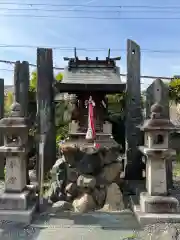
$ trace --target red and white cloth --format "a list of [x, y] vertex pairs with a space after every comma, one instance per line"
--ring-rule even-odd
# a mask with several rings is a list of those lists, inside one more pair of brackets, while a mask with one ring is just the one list
[[88, 129], [86, 135], [86, 139], [89, 140], [94, 140], [96, 136], [95, 128], [94, 119], [94, 113], [93, 109], [95, 105], [95, 102], [93, 101], [91, 95], [88, 101], [86, 101], [86, 105], [88, 108]]

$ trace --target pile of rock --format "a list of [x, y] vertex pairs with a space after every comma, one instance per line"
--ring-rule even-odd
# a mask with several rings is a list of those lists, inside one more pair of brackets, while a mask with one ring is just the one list
[[[57, 160], [55, 164], [52, 169], [52, 182], [50, 191], [49, 196], [49, 200], [54, 203], [60, 201], [65, 201], [70, 203], [74, 211], [81, 212], [86, 212], [102, 208], [105, 203], [107, 194], [107, 190], [110, 185], [118, 180], [123, 169], [122, 163], [119, 157], [120, 154], [119, 147], [115, 147], [107, 148], [105, 147], [97, 149], [93, 147], [81, 147], [65, 145], [61, 149], [63, 154], [61, 158]], [[68, 203], [68, 207], [70, 206]]]

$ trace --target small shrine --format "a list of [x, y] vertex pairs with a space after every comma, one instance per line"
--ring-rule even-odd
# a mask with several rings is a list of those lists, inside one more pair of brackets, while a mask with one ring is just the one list
[[[95, 59], [91, 60], [87, 58], [84, 60], [79, 60], [75, 53], [75, 58], [68, 59], [68, 65], [65, 69], [62, 82], [56, 83], [56, 90], [60, 93], [67, 93], [70, 95], [69, 100], [73, 106], [69, 128], [69, 137], [59, 145], [61, 156], [53, 167], [55, 173], [58, 177], [56, 184], [58, 187], [50, 194], [49, 198], [51, 202], [56, 202], [62, 200], [68, 201], [74, 211], [83, 213], [100, 209], [105, 205], [110, 205], [106, 197], [108, 194], [108, 188], [112, 183], [116, 183], [117, 179], [119, 180], [121, 172], [123, 171], [123, 165], [120, 156], [121, 146], [113, 139], [112, 132], [112, 126], [108, 119], [108, 101], [105, 94], [121, 93], [125, 90], [126, 84], [121, 82], [119, 69], [116, 65], [116, 62], [119, 58], [114, 59], [109, 56], [104, 60]], [[119, 197], [117, 202], [120, 202]]]
[[26, 181], [26, 162], [27, 158], [28, 126], [25, 118], [21, 114], [21, 107], [19, 103], [15, 102], [11, 108], [11, 113], [9, 117], [0, 120], [0, 129], [4, 135], [4, 146], [0, 146], [0, 153], [5, 155], [6, 161], [5, 184], [5, 189], [2, 189], [0, 196], [0, 219], [2, 220], [20, 222], [29, 224], [31, 222], [32, 216], [36, 208], [36, 199], [35, 192], [30, 188], [28, 189]]
[[158, 221], [166, 221], [170, 218], [174, 218], [174, 213], [177, 213], [178, 209], [178, 200], [168, 194], [167, 184], [166, 167], [166, 161], [172, 161], [172, 156], [176, 155], [175, 151], [169, 148], [169, 132], [176, 130], [174, 126], [169, 119], [165, 119], [162, 115], [163, 108], [159, 103], [155, 103], [151, 108], [151, 118], [145, 121], [143, 125], [139, 128], [144, 132], [144, 146], [139, 147], [140, 151], [147, 157], [146, 164], [146, 186], [147, 192], [142, 192], [140, 195], [140, 207], [135, 209], [135, 214], [136, 212], [138, 218], [141, 223], [154, 223]]
[[[71, 119], [71, 122], [69, 126], [69, 137], [74, 139], [80, 138], [84, 140], [87, 137], [90, 141], [90, 129], [89, 122], [93, 123], [94, 135], [96, 132], [96, 141], [97, 140], [107, 137], [109, 138], [112, 133], [112, 128], [111, 124], [107, 121], [108, 107], [108, 101], [106, 97], [106, 94], [122, 93], [125, 90], [126, 84], [121, 82], [120, 75], [120, 69], [116, 65], [116, 60], [120, 60], [120, 58], [110, 58], [110, 50], [108, 57], [104, 60], [100, 60], [97, 58], [94, 60], [87, 58], [84, 60], [80, 60], [76, 55], [76, 50], [75, 53], [75, 57], [70, 59], [65, 57], [65, 60], [68, 60], [68, 65], [65, 69], [62, 81], [56, 84], [56, 89], [61, 93], [67, 93], [74, 96], [74, 97], [71, 101], [73, 108]], [[93, 135], [91, 139], [95, 138]]]

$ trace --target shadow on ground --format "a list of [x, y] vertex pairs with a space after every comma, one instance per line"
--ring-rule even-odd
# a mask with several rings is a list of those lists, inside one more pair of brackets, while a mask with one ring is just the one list
[[48, 213], [44, 213], [33, 222], [32, 226], [43, 228], [54, 227], [64, 228], [64, 227], [68, 228], [73, 227], [84, 227], [93, 228], [97, 227], [106, 230], [136, 230], [140, 229], [140, 227], [133, 213], [129, 210], [123, 210], [125, 211], [115, 212], [105, 212], [99, 211], [83, 214], [68, 212], [61, 212], [54, 214], [50, 212]]

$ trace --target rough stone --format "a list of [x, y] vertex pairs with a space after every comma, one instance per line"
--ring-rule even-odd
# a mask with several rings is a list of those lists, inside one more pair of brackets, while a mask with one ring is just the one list
[[74, 200], [72, 206], [73, 204], [74, 211], [76, 212], [85, 213], [89, 211], [95, 210], [96, 206], [96, 204], [93, 198], [90, 194], [85, 193], [85, 194]]
[[29, 173], [30, 182], [37, 182], [36, 170], [30, 170]]
[[95, 188], [93, 192], [92, 191], [92, 196], [98, 207], [98, 208], [102, 208], [104, 206], [106, 198], [107, 192], [107, 188], [105, 187], [101, 188]]
[[70, 183], [66, 186], [65, 191], [73, 196], [76, 196], [77, 194], [77, 184], [75, 183]]
[[52, 181], [55, 181], [56, 179], [57, 174], [60, 169], [65, 169], [66, 167], [65, 159], [62, 157], [58, 159], [53, 166], [51, 170], [51, 177]]
[[97, 184], [104, 183], [102, 182], [107, 183], [111, 183], [116, 179], [119, 174], [119, 177], [122, 170], [122, 164], [119, 162], [115, 163], [113, 163], [104, 167], [99, 175], [98, 174], [97, 180]]
[[84, 154], [83, 158], [82, 158], [77, 166], [78, 170], [83, 174], [96, 174], [100, 171], [101, 167], [101, 159], [99, 155], [98, 151], [95, 152], [91, 154], [87, 153]]
[[78, 149], [75, 145], [69, 146], [64, 145], [66, 146], [61, 145], [63, 146], [60, 147], [65, 159], [65, 160], [70, 166], [75, 167], [76, 165], [76, 158], [79, 151]]
[[48, 197], [50, 201], [55, 202], [59, 201], [60, 200], [64, 200], [65, 197], [63, 193], [62, 195], [61, 189], [56, 181], [52, 183], [48, 193]]
[[112, 183], [108, 188], [107, 191], [106, 200], [104, 205], [103, 210], [108, 211], [115, 211], [122, 210], [124, 209], [123, 198], [122, 194], [119, 187], [116, 183]]
[[96, 180], [95, 177], [94, 177], [90, 175], [80, 175], [77, 180], [77, 186], [83, 188], [89, 188], [93, 189], [94, 188], [96, 184]]
[[66, 193], [66, 201], [71, 202], [73, 200], [73, 196], [69, 193]]
[[69, 167], [67, 171], [67, 180], [70, 182], [76, 182], [78, 178], [78, 174], [79, 175], [76, 169], [74, 168]]
[[117, 148], [112, 148], [110, 149], [106, 149], [104, 156], [102, 159], [102, 166], [105, 165], [109, 164], [116, 161], [119, 155], [119, 149]]
[[59, 201], [55, 203], [52, 205], [52, 211], [51, 209], [52, 213], [55, 213], [63, 211], [67, 211], [72, 209], [72, 204], [66, 201]]

